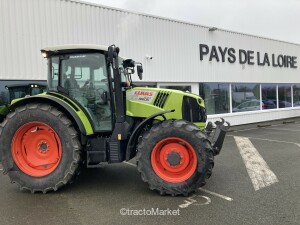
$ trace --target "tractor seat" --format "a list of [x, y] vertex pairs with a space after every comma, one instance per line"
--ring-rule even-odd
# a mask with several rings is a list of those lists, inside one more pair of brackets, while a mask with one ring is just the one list
[[64, 86], [65, 88], [70, 89], [79, 89], [79, 86], [75, 78], [67, 78], [65, 81]]

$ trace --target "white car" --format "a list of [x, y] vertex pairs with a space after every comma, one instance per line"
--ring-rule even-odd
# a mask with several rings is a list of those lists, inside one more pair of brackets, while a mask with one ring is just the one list
[[249, 111], [260, 110], [260, 101], [258, 100], [249, 100], [251, 101], [247, 101], [240, 104], [236, 107], [232, 109], [232, 112], [240, 112]]

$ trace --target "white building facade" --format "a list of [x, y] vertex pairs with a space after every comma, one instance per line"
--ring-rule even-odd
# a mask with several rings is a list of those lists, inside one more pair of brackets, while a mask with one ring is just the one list
[[46, 61], [40, 56], [40, 49], [48, 46], [68, 44], [95, 44], [108, 45], [115, 44], [121, 48], [120, 55], [131, 58], [142, 63], [144, 68], [143, 85], [180, 89], [201, 95], [205, 100], [209, 119], [214, 120], [222, 116], [234, 125], [251, 123], [300, 116], [300, 45], [249, 35], [158, 17], [120, 10], [73, 0], [0, 0], [0, 50], [0, 90], [9, 83], [37, 80], [46, 81]]

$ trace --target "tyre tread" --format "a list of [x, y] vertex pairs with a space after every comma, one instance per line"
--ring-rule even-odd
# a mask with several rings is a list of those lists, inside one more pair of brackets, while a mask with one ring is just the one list
[[[42, 103], [30, 103], [17, 108], [12, 112], [8, 114], [4, 120], [0, 125], [0, 137], [3, 131], [7, 124], [9, 124], [10, 120], [13, 120], [15, 116], [22, 112], [26, 110], [36, 110], [38, 109], [50, 113], [56, 117], [66, 126], [68, 133], [71, 137], [71, 141], [73, 150], [73, 160], [69, 167], [65, 173], [64, 177], [55, 184], [52, 185], [43, 189], [36, 189], [24, 186], [23, 187], [19, 181], [11, 179], [11, 183], [15, 183], [19, 186], [20, 190], [27, 190], [32, 193], [41, 192], [45, 194], [51, 191], [56, 191], [66, 185], [72, 182], [77, 175], [81, 173], [78, 171], [80, 168], [80, 164], [82, 159], [81, 154], [81, 145], [79, 139], [78, 133], [74, 127], [71, 121], [68, 117], [64, 115], [64, 113], [60, 111], [56, 108], [48, 104]], [[3, 159], [3, 174], [8, 174], [9, 176], [10, 168], [5, 160], [7, 159]]]
[[[198, 188], [205, 185], [206, 181], [212, 174], [212, 169], [214, 165], [214, 158], [212, 149], [209, 141], [206, 136], [198, 127], [191, 123], [187, 121], [183, 120], [168, 120], [163, 122], [153, 129], [150, 129], [143, 137], [138, 144], [138, 150], [136, 158], [138, 163], [137, 168], [140, 174], [143, 181], [149, 184], [150, 190], [154, 190], [158, 191], [162, 195], [169, 195], [173, 196], [182, 195], [186, 196], [191, 193], [195, 192]], [[145, 166], [150, 159], [145, 156], [144, 152], [146, 147], [150, 148], [152, 142], [153, 144], [153, 138], [156, 137], [159, 130], [165, 130], [168, 129], [180, 129], [185, 132], [189, 132], [192, 136], [202, 142], [205, 147], [203, 151], [206, 156], [207, 162], [205, 169], [205, 176], [198, 176], [195, 182], [189, 186], [186, 182], [182, 182], [181, 185], [176, 186], [172, 185], [167, 185], [168, 183], [163, 181], [158, 177], [151, 177], [148, 170], [153, 169], [145, 167]], [[203, 172], [200, 167], [197, 167], [197, 172], [202, 173]]]

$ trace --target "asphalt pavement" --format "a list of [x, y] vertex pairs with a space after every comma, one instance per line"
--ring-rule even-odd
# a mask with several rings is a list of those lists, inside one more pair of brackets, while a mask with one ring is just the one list
[[142, 181], [136, 169], [134, 160], [127, 163], [108, 165], [103, 168], [86, 170], [76, 182], [55, 193], [43, 194], [32, 194], [25, 191], [21, 192], [15, 184], [10, 184], [8, 176], [0, 175], [0, 225], [11, 224], [41, 224], [45, 225], [62, 224], [78, 224], [82, 225], [105, 224], [218, 224], [248, 224], [289, 225], [300, 224], [300, 122], [291, 123], [279, 123], [268, 126], [257, 127], [256, 125], [240, 127], [228, 133], [221, 154], [215, 158], [215, 165], [212, 176], [204, 187], [188, 197], [179, 197], [161, 196], [157, 193], [148, 189], [148, 185]]

